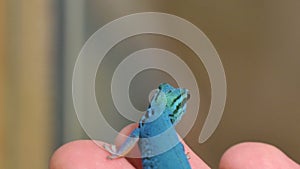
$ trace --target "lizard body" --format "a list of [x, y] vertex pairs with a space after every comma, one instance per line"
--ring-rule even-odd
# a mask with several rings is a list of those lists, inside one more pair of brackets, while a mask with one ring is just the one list
[[184, 150], [183, 144], [180, 142], [174, 127], [180, 120], [183, 115], [186, 111], [186, 103], [189, 98], [189, 94], [187, 89], [175, 88], [168, 84], [164, 83], [160, 85], [153, 97], [145, 115], [140, 120], [138, 128], [132, 131], [129, 138], [121, 146], [118, 151], [114, 145], [109, 146], [104, 144], [104, 148], [113, 155], [107, 157], [112, 159], [124, 156], [134, 147], [135, 143], [138, 143], [141, 152], [143, 169], [189, 169], [191, 168]]

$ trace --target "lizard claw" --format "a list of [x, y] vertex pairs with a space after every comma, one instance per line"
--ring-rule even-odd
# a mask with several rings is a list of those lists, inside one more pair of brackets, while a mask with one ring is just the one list
[[115, 158], [120, 158], [122, 156], [120, 156], [113, 154], [106, 157], [106, 158], [110, 160], [117, 159]]
[[186, 155], [187, 159], [190, 160], [191, 158], [189, 154], [191, 152], [187, 152]]
[[107, 159], [111, 160], [114, 159], [121, 157], [122, 156], [117, 155], [117, 153], [116, 146], [111, 144], [103, 144], [102, 147], [112, 155], [107, 156]]

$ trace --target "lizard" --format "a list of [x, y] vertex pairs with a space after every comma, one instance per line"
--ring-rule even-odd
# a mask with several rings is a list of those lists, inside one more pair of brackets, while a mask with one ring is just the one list
[[149, 106], [146, 112], [139, 121], [138, 127], [134, 129], [124, 143], [118, 148], [114, 145], [103, 144], [103, 148], [111, 154], [107, 159], [114, 159], [123, 157], [133, 148], [136, 143], [138, 143], [141, 154], [143, 169], [191, 169], [187, 155], [185, 153], [183, 145], [179, 140], [177, 133], [174, 126], [179, 122], [186, 111], [187, 101], [190, 96], [188, 89], [179, 88], [175, 88], [169, 84], [165, 83], [161, 83], [152, 98]]

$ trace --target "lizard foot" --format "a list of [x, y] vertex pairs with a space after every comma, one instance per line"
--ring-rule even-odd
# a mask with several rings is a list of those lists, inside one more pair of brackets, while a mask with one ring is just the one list
[[102, 147], [112, 155], [107, 156], [107, 159], [111, 159], [109, 160], [115, 159], [121, 157], [121, 156], [116, 153], [117, 149], [116, 151], [116, 146], [115, 145], [107, 144], [103, 144]]

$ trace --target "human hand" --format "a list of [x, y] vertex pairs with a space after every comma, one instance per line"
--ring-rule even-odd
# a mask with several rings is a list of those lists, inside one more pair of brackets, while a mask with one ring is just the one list
[[[141, 168], [141, 159], [133, 158], [123, 158], [112, 160], [108, 160], [106, 157], [110, 154], [103, 150], [91, 140], [79, 140], [68, 143], [59, 148], [53, 155], [50, 161], [50, 169], [98, 169], [102, 168], [111, 169], [132, 169]], [[220, 169], [258, 169], [256, 168], [265, 169], [277, 169], [281, 168], [286, 169], [300, 169], [300, 166], [286, 156], [286, 155], [276, 148], [270, 145], [261, 143], [241, 143], [231, 148], [225, 152], [220, 162]], [[211, 168], [202, 160], [183, 142], [185, 150], [190, 158], [189, 161], [192, 168], [199, 169], [206, 169]], [[124, 128], [120, 133], [127, 135], [136, 127], [135, 123]], [[118, 138], [116, 140], [116, 144], [122, 143], [122, 139]]]

